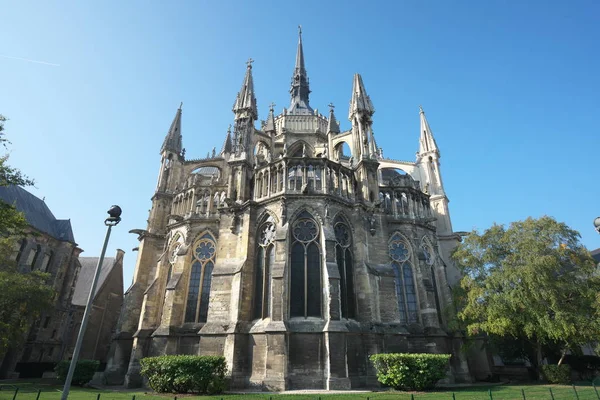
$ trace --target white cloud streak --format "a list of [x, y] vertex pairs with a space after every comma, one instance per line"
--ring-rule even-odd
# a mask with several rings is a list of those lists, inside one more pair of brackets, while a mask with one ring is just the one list
[[61, 65], [59, 64], [42, 61], [39, 61], [25, 58], [9, 56], [0, 54], [0, 57], [11, 59], [24, 61], [28, 62], [35, 63], [57, 67]]

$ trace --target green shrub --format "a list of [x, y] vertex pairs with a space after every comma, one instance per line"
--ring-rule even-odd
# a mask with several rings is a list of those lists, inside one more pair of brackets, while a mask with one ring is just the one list
[[445, 377], [451, 355], [447, 354], [413, 354], [392, 353], [388, 354], [375, 354], [369, 358], [376, 368], [378, 381], [384, 385], [393, 387], [398, 390], [421, 390], [433, 388], [437, 381]]
[[202, 356], [181, 355], [177, 356], [164, 356], [144, 358], [140, 360], [141, 367], [141, 374], [148, 379], [149, 386], [156, 392], [165, 393], [186, 393], [191, 392], [205, 394], [214, 394], [222, 392], [225, 388], [226, 384], [226, 376], [227, 370], [225, 358], [221, 356]]
[[[99, 369], [100, 362], [96, 360], [79, 360], [77, 363], [72, 380], [72, 385], [81, 386], [93, 379], [94, 373]], [[71, 361], [65, 360], [67, 361], [60, 361], [56, 366], [54, 370], [57, 374], [57, 378], [63, 382], [66, 380]]]
[[571, 381], [571, 369], [569, 365], [564, 364], [560, 365], [553, 365], [541, 365], [541, 369], [543, 376], [549, 383], [562, 384], [569, 384]]

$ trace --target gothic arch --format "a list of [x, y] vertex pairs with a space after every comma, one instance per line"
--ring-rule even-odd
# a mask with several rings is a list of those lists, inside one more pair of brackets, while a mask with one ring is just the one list
[[340, 288], [339, 293], [341, 318], [355, 318], [357, 306], [356, 303], [354, 271], [355, 271], [354, 242], [354, 237], [351, 226], [347, 219], [340, 211], [333, 220], [333, 227], [335, 242], [335, 260], [337, 265], [340, 278], [339, 282]]
[[294, 211], [288, 220], [293, 221], [297, 219], [299, 215], [306, 211], [308, 213], [317, 221], [321, 228], [321, 230], [324, 225], [324, 222], [322, 218], [315, 208], [309, 205], [303, 204], [302, 204]]
[[354, 225], [350, 223], [350, 219], [347, 216], [344, 210], [340, 210], [335, 213], [335, 214], [331, 220], [331, 222], [332, 220], [334, 225], [340, 220], [346, 223], [349, 227], [351, 231], [353, 236], [355, 235], [355, 230]]
[[323, 297], [322, 293], [323, 283], [323, 251], [321, 241], [322, 227], [312, 214], [305, 210], [296, 214], [291, 223], [289, 246], [289, 277], [288, 281], [289, 287], [289, 317], [312, 317], [323, 318]]
[[216, 259], [217, 242], [215, 236], [207, 229], [196, 236], [194, 240], [190, 257], [189, 277], [185, 304], [184, 323], [201, 323], [207, 321], [208, 307], [209, 303], [212, 275]]
[[258, 218], [257, 219], [257, 225], [259, 225], [265, 222], [270, 218], [272, 218], [274, 223], [277, 225], [280, 225], [280, 220], [274, 212], [268, 209], [265, 209], [260, 213]]
[[[303, 140], [298, 140], [292, 144], [287, 151], [287, 157], [302, 157], [303, 145], [305, 146], [306, 152], [306, 157], [314, 157], [315, 151], [313, 147], [309, 144]], [[298, 153], [300, 155], [294, 155]]]
[[419, 323], [419, 298], [417, 288], [415, 269], [416, 263], [416, 255], [410, 241], [405, 235], [398, 231], [394, 231], [390, 237], [388, 244], [388, 249], [390, 260], [390, 264], [394, 272], [394, 276], [396, 287], [396, 297], [397, 299], [400, 323], [404, 324]]

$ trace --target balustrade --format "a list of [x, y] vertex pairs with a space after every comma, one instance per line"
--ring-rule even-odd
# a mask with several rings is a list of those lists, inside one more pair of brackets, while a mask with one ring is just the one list
[[353, 171], [335, 162], [321, 158], [283, 158], [255, 170], [254, 200], [262, 200], [285, 193], [292, 194], [305, 194], [310, 193], [333, 194], [353, 201], [356, 196], [354, 192], [355, 183]]
[[428, 219], [433, 217], [428, 197], [424, 194], [417, 191], [411, 188], [400, 188], [380, 187], [379, 199], [380, 201], [380, 207], [384, 213], [389, 214], [397, 218], [418, 219]]

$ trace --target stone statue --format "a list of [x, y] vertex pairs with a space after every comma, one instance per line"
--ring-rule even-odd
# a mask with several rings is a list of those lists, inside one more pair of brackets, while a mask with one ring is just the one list
[[307, 145], [303, 144], [302, 151], [302, 157], [307, 157], [306, 150], [306, 146]]
[[217, 148], [213, 147], [212, 152], [212, 158], [215, 158], [216, 156], [216, 149]]

